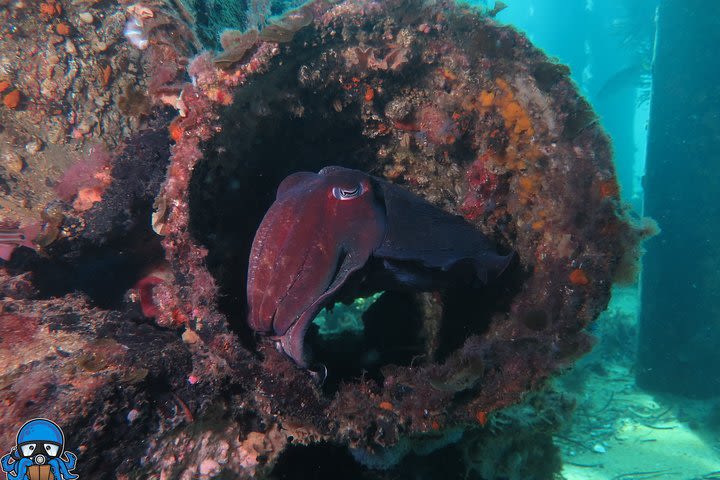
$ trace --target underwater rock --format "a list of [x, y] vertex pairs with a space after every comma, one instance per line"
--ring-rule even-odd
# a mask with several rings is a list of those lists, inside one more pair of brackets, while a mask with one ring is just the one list
[[[219, 69], [211, 52], [201, 53], [185, 67], [193, 43], [184, 11], [154, 7], [148, 48], [138, 54], [151, 65], [140, 73], [153, 105], [170, 105], [179, 112], [175, 120], [159, 119], [149, 133], [124, 136], [132, 155], [113, 154], [116, 167], [148, 169], [145, 175], [124, 176], [116, 169], [100, 200], [82, 215], [70, 210], [61, 228], [64, 237], [47, 248], [48, 262], [20, 247], [0, 272], [14, 287], [4, 287], [2, 340], [30, 330], [35, 347], [19, 351], [14, 343], [0, 342], [0, 356], [10, 366], [0, 379], [0, 400], [12, 407], [0, 411], [0, 424], [6, 441], [27, 416], [49, 416], [64, 428], [69, 445], [83, 446], [76, 471], [85, 476], [192, 478], [270, 476], [274, 467], [292, 469], [282, 452], [304, 446], [350, 447], [359, 459], [384, 451], [411, 452], [429, 436], [455, 440], [464, 431], [462, 445], [488, 445], [488, 436], [504, 427], [496, 418], [590, 348], [591, 340], [585, 330], [607, 305], [611, 285], [635, 260], [641, 233], [630, 224], [621, 205], [607, 137], [563, 68], [548, 70], [549, 59], [521, 34], [469, 9], [449, 3], [391, 0], [384, 2], [309, 2], [292, 35], [257, 40], [238, 60]], [[506, 271], [507, 279], [482, 289], [457, 288], [416, 296], [386, 292], [364, 314], [364, 330], [339, 353], [325, 347], [321, 336], [310, 333], [307, 346], [326, 355], [317, 359], [332, 367], [324, 387], [267, 341], [256, 339], [246, 324], [245, 277], [252, 239], [281, 179], [296, 171], [317, 171], [326, 164], [354, 168], [387, 179], [450, 214], [459, 214], [506, 252], [516, 251], [517, 263]], [[68, 278], [82, 278], [88, 299], [54, 287]], [[534, 458], [553, 456], [548, 431], [544, 431]], [[162, 269], [162, 281], [138, 293], [137, 284]], [[487, 476], [476, 454], [468, 450], [474, 468]], [[127, 15], [122, 13], [113, 23], [119, 35]], [[172, 139], [168, 159], [161, 129]], [[497, 458], [518, 444], [509, 439]], [[123, 94], [125, 82], [112, 85], [116, 94]]]

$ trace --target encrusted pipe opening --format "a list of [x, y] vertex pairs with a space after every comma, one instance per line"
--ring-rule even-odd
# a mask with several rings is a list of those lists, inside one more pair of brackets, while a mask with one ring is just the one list
[[[394, 150], [417, 156], [416, 146], [427, 142], [427, 134], [414, 124], [434, 115], [423, 110], [413, 115], [395, 111], [412, 108], [387, 100], [400, 95], [404, 85], [431, 73], [426, 64], [407, 65], [408, 76], [390, 72], [393, 81], [386, 82], [387, 98], [376, 100], [374, 90], [355, 77], [324, 83], [322, 69], [347, 61], [336, 52], [318, 61], [309, 50], [298, 47], [289, 55], [284, 55], [260, 78], [238, 89], [232, 104], [220, 111], [220, 132], [203, 147], [205, 156], [194, 171], [190, 187], [190, 229], [197, 242], [208, 248], [207, 265], [220, 286], [219, 307], [246, 345], [252, 349], [255, 337], [246, 324], [247, 310], [246, 294], [248, 262], [253, 239], [263, 217], [274, 201], [278, 185], [289, 174], [300, 171], [316, 172], [330, 164], [361, 170], [380, 177], [394, 178], [382, 153]], [[329, 332], [317, 325], [311, 326], [305, 342], [313, 362], [329, 366], [325, 392], [333, 393], [341, 383], [364, 376], [382, 382], [382, 368], [387, 365], [411, 366], [443, 361], [471, 336], [486, 334], [493, 317], [505, 315], [521, 283], [513, 274], [504, 276], [503, 281], [489, 287], [448, 289], [431, 292], [386, 292], [365, 311], [353, 313], [359, 329]], [[462, 166], [439, 165], [435, 173], [442, 186], [431, 189], [430, 200], [447, 210], [458, 202], [455, 182], [476, 155], [471, 139], [459, 135], [451, 142], [443, 137], [435, 147]], [[379, 108], [406, 120], [394, 121], [395, 135], [368, 119], [372, 101], [388, 105]], [[423, 181], [408, 174], [401, 185], [411, 190]], [[344, 300], [352, 300], [357, 292], [350, 292]], [[501, 253], [508, 254], [510, 249], [500, 246]], [[441, 120], [439, 129], [450, 128]], [[510, 271], [519, 270], [514, 263]]]
[[[422, 415], [451, 396], [463, 395], [490, 411], [511, 403], [516, 396], [589, 347], [583, 329], [604, 307], [626, 227], [617, 208], [617, 192], [606, 137], [586, 112], [570, 81], [563, 78], [551, 93], [542, 89], [525, 65], [542, 66], [549, 60], [515, 32], [480, 16], [459, 14], [448, 17], [450, 28], [435, 30], [422, 22], [433, 14], [405, 17], [403, 5], [376, 15], [401, 15], [399, 22], [368, 21], [364, 13], [335, 22], [330, 33], [315, 24], [276, 46], [276, 55], [237, 90], [231, 104], [220, 109], [220, 130], [203, 147], [203, 159], [195, 167], [190, 187], [190, 231], [196, 241], [208, 249], [207, 264], [219, 287], [218, 305], [249, 351], [264, 351], [262, 367], [274, 372], [294, 363], [311, 367], [320, 362], [328, 367], [324, 402], [332, 397], [334, 408], [357, 403], [356, 388], [376, 389], [393, 407], [400, 404], [419, 432], [434, 428], [431, 420]], [[360, 315], [363, 333], [347, 331], [332, 338], [315, 326], [305, 335], [300, 327], [289, 334], [290, 313], [277, 322], [265, 311], [253, 327], [283, 336], [280, 345], [289, 358], [287, 366], [267, 345], [258, 348], [247, 320], [247, 272], [252, 241], [284, 178], [297, 171], [316, 172], [329, 165], [358, 169], [415, 195], [448, 214], [461, 216], [488, 239], [489, 249], [500, 255], [515, 254], [513, 263], [501, 273], [494, 271], [483, 286], [464, 285], [464, 263], [438, 263], [453, 266], [453, 281], [421, 283], [422, 275], [444, 273], [402, 260], [382, 266], [412, 292], [398, 293], [384, 285], [376, 285], [372, 262], [385, 261], [379, 256], [360, 266], [370, 273], [355, 285], [361, 292], [345, 292], [352, 278], [322, 302], [352, 300], [382, 288], [388, 291]], [[409, 237], [429, 230], [456, 242], [469, 238], [468, 230], [454, 230], [452, 221], [441, 229], [431, 229], [438, 218], [409, 200], [388, 219]], [[268, 225], [277, 225], [298, 212], [290, 198]], [[292, 287], [275, 282], [276, 291], [265, 286], [257, 290], [278, 299]], [[332, 249], [344, 222], [318, 225], [337, 227], [322, 239]], [[404, 193], [389, 194], [376, 207], [389, 213], [388, 200], [404, 198]], [[268, 249], [274, 258], [289, 252], [283, 241]], [[320, 238], [298, 227], [294, 238], [316, 241]], [[389, 241], [386, 252], [391, 259], [395, 246]], [[261, 264], [278, 268], [270, 257]], [[298, 386], [309, 377], [297, 374]], [[436, 292], [411, 291], [432, 287]], [[453, 32], [476, 32], [458, 37]], [[372, 411], [364, 421], [374, 422]], [[209, 84], [212, 96], [220, 94]]]

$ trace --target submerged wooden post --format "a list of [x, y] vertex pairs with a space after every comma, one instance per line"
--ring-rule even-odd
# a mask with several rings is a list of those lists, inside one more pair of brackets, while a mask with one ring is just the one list
[[720, 42], [720, 3], [701, 0], [664, 0], [659, 8], [656, 53], [647, 163], [645, 213], [658, 221], [663, 233], [648, 243], [644, 262], [637, 380], [642, 387], [692, 396], [720, 395], [720, 277], [720, 171], [720, 91], [717, 80], [719, 69], [717, 49]]

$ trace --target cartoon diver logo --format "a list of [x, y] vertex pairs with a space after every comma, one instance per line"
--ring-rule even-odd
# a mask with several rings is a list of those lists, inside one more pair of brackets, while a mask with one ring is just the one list
[[17, 445], [11, 449], [11, 453], [4, 455], [0, 461], [7, 480], [70, 480], [79, 478], [79, 476], [70, 472], [76, 467], [77, 458], [72, 452], [64, 452], [64, 434], [57, 424], [49, 420], [41, 418], [36, 418], [25, 423], [17, 433]]

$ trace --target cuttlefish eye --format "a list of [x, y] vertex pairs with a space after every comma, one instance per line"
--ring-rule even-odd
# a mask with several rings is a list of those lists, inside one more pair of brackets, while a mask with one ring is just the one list
[[359, 184], [353, 187], [333, 187], [332, 192], [334, 197], [340, 200], [347, 200], [355, 198], [359, 196], [363, 193], [363, 185]]

